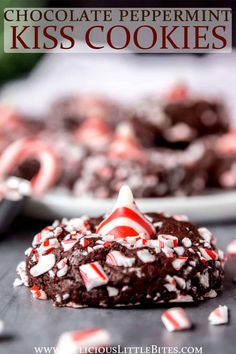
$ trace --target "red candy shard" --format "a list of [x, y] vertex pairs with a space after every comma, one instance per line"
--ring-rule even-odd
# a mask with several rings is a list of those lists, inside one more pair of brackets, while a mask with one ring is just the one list
[[134, 201], [132, 192], [128, 186], [123, 186], [120, 190], [118, 198], [114, 209], [112, 213], [105, 219], [101, 222], [97, 229], [97, 233], [103, 236], [108, 235], [112, 235], [116, 238], [123, 238], [129, 236], [136, 236], [140, 234], [145, 234], [148, 238], [152, 238], [155, 233], [155, 228], [149, 221], [141, 212], [137, 207]]

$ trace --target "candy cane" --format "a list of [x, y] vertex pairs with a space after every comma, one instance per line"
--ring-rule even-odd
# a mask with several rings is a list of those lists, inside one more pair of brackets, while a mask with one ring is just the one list
[[0, 157], [0, 179], [4, 179], [19, 165], [24, 161], [29, 158], [35, 158], [39, 161], [40, 165], [40, 169], [36, 176], [35, 175], [31, 181], [32, 192], [36, 195], [41, 195], [46, 191], [52, 186], [53, 186], [57, 179], [59, 174], [58, 163], [58, 159], [54, 151], [47, 145], [40, 141], [32, 139], [20, 139], [7, 147], [4, 151]]

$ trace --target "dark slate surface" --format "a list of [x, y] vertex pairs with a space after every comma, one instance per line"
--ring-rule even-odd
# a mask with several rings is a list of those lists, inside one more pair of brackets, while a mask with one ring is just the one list
[[[109, 329], [112, 335], [114, 344], [119, 344], [123, 346], [145, 346], [155, 345], [159, 346], [160, 353], [171, 353], [175, 350], [181, 353], [182, 348], [185, 354], [187, 349], [182, 347], [198, 347], [203, 354], [213, 354], [220, 353], [231, 354], [236, 353], [236, 285], [232, 281], [236, 273], [236, 262], [227, 262], [226, 271], [225, 288], [223, 294], [216, 298], [200, 304], [186, 306], [187, 313], [195, 327], [190, 331], [170, 333], [164, 328], [160, 317], [165, 307], [153, 309], [127, 309], [123, 310], [119, 309], [114, 310], [108, 309], [64, 309], [54, 308], [49, 301], [40, 301], [33, 299], [28, 289], [24, 287], [16, 288], [12, 286], [15, 276], [15, 269], [18, 262], [22, 260], [24, 251], [31, 243], [32, 235], [44, 225], [33, 220], [20, 219], [6, 237], [1, 237], [0, 246], [0, 319], [4, 320], [5, 324], [4, 334], [0, 336], [0, 354], [36, 354], [35, 347], [48, 347], [55, 346], [59, 335], [65, 331], [97, 326]], [[218, 246], [225, 250], [229, 241], [236, 238], [236, 223], [230, 223], [223, 225], [213, 225], [209, 227], [218, 237]], [[230, 324], [222, 326], [210, 326], [207, 319], [209, 312], [219, 304], [226, 305], [230, 308]], [[194, 353], [193, 349], [189, 348], [189, 353]], [[160, 347], [171, 347], [166, 349]]]

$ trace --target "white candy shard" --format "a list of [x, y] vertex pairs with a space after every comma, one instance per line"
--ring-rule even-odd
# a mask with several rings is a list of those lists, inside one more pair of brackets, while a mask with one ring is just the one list
[[227, 324], [228, 322], [228, 307], [224, 305], [225, 306], [219, 305], [218, 307], [211, 312], [208, 318], [209, 321], [211, 325], [216, 325]]
[[72, 354], [85, 353], [90, 352], [90, 348], [92, 349], [96, 348], [109, 346], [111, 343], [111, 338], [109, 332], [104, 329], [96, 328], [92, 328], [94, 329], [89, 329], [71, 332], [66, 332], [61, 335], [58, 342], [56, 350], [56, 354]]
[[172, 265], [176, 270], [180, 270], [182, 267], [186, 262], [188, 258], [189, 257], [180, 257], [176, 258], [172, 263]]
[[21, 280], [22, 279], [16, 278], [13, 283], [13, 284], [14, 287], [18, 287], [23, 285], [23, 281]]
[[33, 277], [37, 277], [47, 272], [52, 269], [55, 264], [56, 260], [55, 255], [53, 254], [47, 254], [49, 255], [44, 255], [39, 257], [38, 263], [30, 269], [30, 273]]
[[113, 287], [107, 286], [107, 289], [109, 297], [113, 297], [118, 295], [119, 291], [117, 288]]
[[206, 242], [211, 243], [211, 241], [213, 237], [212, 233], [206, 228], [204, 227], [200, 227], [202, 228], [198, 228], [198, 231], [200, 235]]
[[147, 263], [151, 263], [155, 261], [155, 256], [150, 253], [147, 249], [144, 249], [137, 251], [137, 255], [142, 262]]
[[28, 277], [26, 273], [26, 263], [27, 262], [24, 261], [20, 262], [17, 266], [16, 271], [20, 278], [20, 279], [25, 286], [28, 286]]
[[192, 325], [187, 317], [185, 312], [183, 308], [177, 307], [179, 308], [173, 308], [169, 309], [162, 314], [161, 318], [163, 323], [167, 329], [167, 330], [171, 332], [173, 331], [177, 331], [191, 328]]
[[182, 239], [182, 244], [186, 247], [188, 248], [192, 246], [192, 241], [188, 238], [186, 237]]

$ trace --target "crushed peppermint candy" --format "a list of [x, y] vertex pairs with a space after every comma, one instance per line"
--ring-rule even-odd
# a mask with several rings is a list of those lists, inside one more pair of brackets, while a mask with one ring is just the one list
[[31, 289], [31, 293], [32, 293], [34, 298], [41, 300], [47, 300], [47, 296], [45, 292], [37, 286], [33, 286]]
[[201, 248], [200, 246], [199, 251], [200, 249], [201, 254], [205, 260], [206, 258], [207, 262], [209, 260], [217, 260], [218, 258], [218, 256], [216, 252], [210, 249]]
[[79, 331], [67, 332], [63, 333], [60, 337], [56, 349], [56, 354], [69, 354], [86, 353], [91, 351], [89, 350], [96, 348], [109, 346], [111, 343], [111, 337], [108, 331], [104, 329], [98, 328], [91, 328], [93, 329], [77, 330]]
[[179, 257], [175, 259], [172, 263], [173, 268], [177, 269], [175, 270], [180, 270], [186, 262], [188, 259], [188, 257]]
[[191, 247], [192, 245], [192, 241], [188, 238], [186, 237], [182, 239], [182, 244], [187, 248]]
[[181, 330], [190, 329], [192, 326], [183, 308], [177, 307], [179, 308], [173, 308], [169, 309], [162, 314], [161, 318], [163, 323], [168, 331], [172, 332], [173, 331], [177, 331]]
[[159, 247], [162, 248], [166, 247], [173, 248], [178, 246], [178, 238], [172, 235], [170, 235], [160, 234], [159, 236], [158, 234]]
[[56, 259], [54, 254], [47, 254], [49, 255], [44, 255], [39, 257], [38, 263], [30, 269], [30, 273], [33, 277], [37, 277], [47, 272], [53, 268], [56, 262]]
[[155, 261], [155, 256], [150, 253], [147, 249], [144, 249], [137, 251], [137, 255], [142, 262], [147, 263], [151, 263]]
[[198, 228], [198, 231], [200, 235], [206, 242], [210, 243], [213, 237], [212, 233], [206, 228], [204, 227], [200, 227], [202, 228]]
[[60, 262], [57, 263], [57, 267], [59, 270], [57, 271], [57, 275], [58, 277], [62, 277], [66, 275], [68, 271], [69, 268], [67, 262], [67, 258], [63, 258]]
[[228, 309], [228, 307], [224, 305], [225, 306], [219, 305], [218, 307], [211, 312], [208, 318], [209, 321], [211, 325], [218, 325], [227, 324], [229, 320]]
[[92, 262], [94, 263], [89, 263], [82, 265], [79, 267], [81, 276], [88, 292], [94, 288], [107, 284], [109, 280], [107, 276], [99, 262]]
[[127, 257], [121, 252], [119, 251], [113, 251], [109, 252], [106, 258], [106, 263], [112, 265], [117, 266], [132, 267], [135, 262], [135, 258]]

